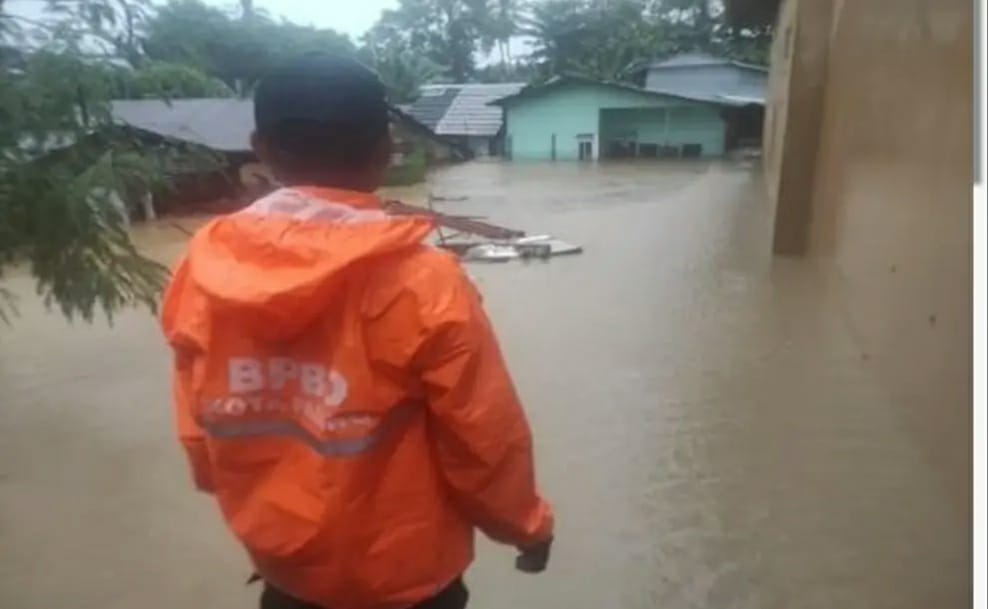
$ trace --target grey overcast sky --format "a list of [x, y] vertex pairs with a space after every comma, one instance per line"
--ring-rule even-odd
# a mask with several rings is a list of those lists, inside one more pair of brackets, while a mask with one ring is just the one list
[[[399, 0], [255, 0], [255, 6], [264, 9], [274, 16], [282, 16], [293, 22], [331, 28], [344, 32], [357, 39], [376, 22], [382, 10], [396, 7]], [[206, 0], [211, 4], [224, 7], [230, 7], [231, 3], [213, 0]]]
[[[331, 28], [350, 35], [358, 43], [360, 38], [377, 20], [382, 10], [396, 7], [399, 0], [255, 0], [255, 6], [266, 11], [274, 17], [283, 17], [295, 23]], [[4, 7], [12, 13], [27, 17], [37, 18], [42, 16], [45, 4], [44, 0], [6, 0]], [[521, 37], [511, 39], [511, 53], [515, 58], [527, 55], [530, 51], [527, 40]], [[232, 11], [238, 10], [239, 4], [236, 0], [203, 0], [208, 4]], [[491, 57], [479, 58], [481, 64], [493, 61], [493, 53]], [[165, 0], [154, 0], [155, 5]]]
[[[284, 17], [289, 20], [301, 24], [332, 28], [350, 35], [356, 40], [376, 22], [382, 10], [396, 7], [399, 0], [255, 0], [255, 7], [265, 9], [274, 17]], [[44, 1], [34, 0], [6, 0], [5, 9], [15, 14], [31, 17], [37, 17], [41, 15], [45, 5]], [[239, 5], [235, 0], [205, 0], [207, 4], [235, 11]], [[162, 0], [155, 0], [155, 4], [159, 4]]]

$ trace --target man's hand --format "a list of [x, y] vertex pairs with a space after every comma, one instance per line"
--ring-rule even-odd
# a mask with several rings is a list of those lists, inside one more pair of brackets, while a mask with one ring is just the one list
[[545, 570], [550, 557], [550, 552], [553, 539], [550, 538], [544, 542], [525, 548], [519, 548], [520, 554], [516, 559], [516, 569], [523, 572], [533, 574], [540, 573]]

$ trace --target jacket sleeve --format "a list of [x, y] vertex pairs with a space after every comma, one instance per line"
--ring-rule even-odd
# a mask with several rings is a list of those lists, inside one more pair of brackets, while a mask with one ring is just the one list
[[551, 507], [540, 495], [536, 486], [531, 432], [489, 321], [482, 307], [479, 295], [467, 277], [457, 268], [456, 279], [443, 291], [447, 293], [437, 306], [436, 321], [415, 360], [427, 394], [438, 459], [448, 485], [461, 508], [483, 532], [495, 541], [525, 547], [544, 541], [552, 536], [553, 516]]
[[187, 266], [183, 261], [177, 267], [165, 297], [162, 314], [163, 329], [173, 352], [172, 383], [174, 408], [178, 438], [187, 456], [195, 485], [201, 491], [210, 492], [214, 490], [209, 457], [204, 432], [194, 418], [195, 395], [193, 378], [196, 354], [198, 350], [193, 333], [189, 332], [184, 317], [191, 315], [185, 292], [187, 277]]

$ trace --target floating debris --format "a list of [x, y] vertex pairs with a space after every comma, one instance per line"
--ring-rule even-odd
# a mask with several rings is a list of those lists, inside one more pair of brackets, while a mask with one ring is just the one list
[[[384, 208], [393, 215], [422, 215], [432, 219], [437, 223], [438, 245], [457, 254], [465, 261], [482, 262], [505, 262], [516, 259], [546, 259], [557, 256], [583, 253], [583, 247], [545, 234], [526, 236], [525, 231], [499, 226], [474, 217], [451, 215], [436, 211], [431, 208], [431, 202], [438, 199], [430, 197], [430, 209], [410, 205], [397, 201], [387, 201]], [[443, 228], [454, 231], [452, 235], [444, 234]]]

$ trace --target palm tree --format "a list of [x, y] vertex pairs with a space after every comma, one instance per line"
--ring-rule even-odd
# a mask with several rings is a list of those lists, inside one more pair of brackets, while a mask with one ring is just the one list
[[544, 75], [558, 74], [571, 68], [574, 62], [578, 62], [584, 51], [586, 34], [589, 24], [585, 4], [579, 1], [569, 0], [547, 0], [531, 4], [528, 13], [519, 20], [520, 25], [519, 32], [534, 39], [534, 45], [531, 58], [540, 65]]
[[437, 80], [447, 69], [421, 54], [408, 51], [399, 45], [391, 45], [375, 52], [371, 58], [371, 63], [388, 90], [389, 100], [393, 103], [399, 104], [413, 102], [418, 96], [422, 85]]

